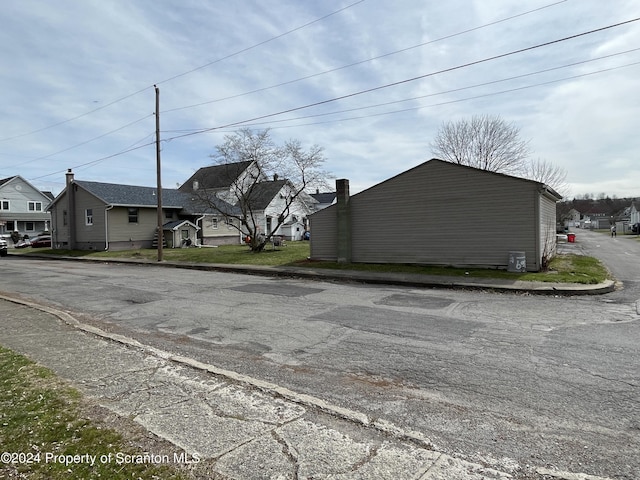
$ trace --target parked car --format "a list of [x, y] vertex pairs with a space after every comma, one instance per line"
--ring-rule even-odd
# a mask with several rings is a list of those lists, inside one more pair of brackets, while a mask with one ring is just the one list
[[43, 235], [35, 238], [30, 241], [30, 244], [32, 248], [42, 248], [46, 247], [50, 248], [51, 246], [51, 236], [47, 235]]
[[0, 238], [0, 256], [3, 257], [8, 255], [8, 246], [7, 242], [4, 238]]
[[31, 244], [31, 242], [29, 238], [25, 236], [26, 237], [22, 239], [15, 243], [14, 247], [19, 249], [29, 247]]

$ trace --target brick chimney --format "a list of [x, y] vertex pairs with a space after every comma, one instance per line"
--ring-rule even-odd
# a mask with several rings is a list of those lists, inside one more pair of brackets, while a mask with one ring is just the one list
[[337, 259], [338, 263], [351, 263], [351, 219], [349, 201], [350, 196], [349, 189], [349, 179], [337, 179], [336, 182], [337, 221]]

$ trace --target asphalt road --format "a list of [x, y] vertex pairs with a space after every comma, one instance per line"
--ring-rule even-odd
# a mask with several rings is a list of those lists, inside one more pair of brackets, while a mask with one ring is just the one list
[[640, 478], [640, 352], [637, 308], [638, 280], [632, 264], [639, 265], [632, 240], [578, 231], [579, 248], [604, 259], [626, 288], [598, 297], [554, 297], [438, 289], [419, 289], [289, 280], [143, 266], [75, 263], [10, 257], [2, 260], [2, 290], [73, 312], [81, 320], [161, 348], [326, 399], [330, 402], [391, 421], [427, 435], [443, 452], [462, 453], [471, 460], [512, 459], [522, 465], [550, 466], [562, 470], [630, 480]]
[[619, 281], [623, 283], [623, 289], [619, 289], [618, 293], [612, 296], [618, 299], [629, 301], [640, 299], [640, 237], [636, 235], [621, 235], [614, 237], [606, 234], [577, 229], [576, 233], [578, 241], [578, 245], [584, 253], [599, 259], [605, 264]]

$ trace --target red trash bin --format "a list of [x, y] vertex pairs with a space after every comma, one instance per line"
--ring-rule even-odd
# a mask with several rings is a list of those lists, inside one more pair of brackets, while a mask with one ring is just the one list
[[568, 233], [567, 235], [567, 239], [569, 243], [575, 243], [575, 241], [576, 235], [573, 233]]

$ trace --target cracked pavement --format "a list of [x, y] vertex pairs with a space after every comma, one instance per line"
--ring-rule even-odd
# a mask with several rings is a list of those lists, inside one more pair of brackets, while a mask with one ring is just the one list
[[[269, 478], [274, 479], [328, 478], [337, 479], [403, 479], [438, 480], [442, 479], [479, 480], [518, 478], [519, 466], [496, 460], [492, 466], [486, 462], [474, 463], [439, 452], [425, 439], [419, 441], [409, 438], [410, 434], [383, 422], [373, 425], [340, 416], [340, 409], [327, 413], [331, 408], [302, 395], [298, 398], [285, 398], [257, 385], [248, 385], [226, 377], [198, 370], [163, 357], [161, 352], [115, 342], [67, 324], [49, 313], [0, 299], [4, 328], [2, 344], [46, 366], [76, 386], [81, 392], [117, 414], [132, 419], [151, 432], [175, 445], [177, 455], [183, 452], [211, 463], [213, 471], [223, 478], [248, 480]], [[289, 392], [285, 396], [294, 397], [295, 393]]]

